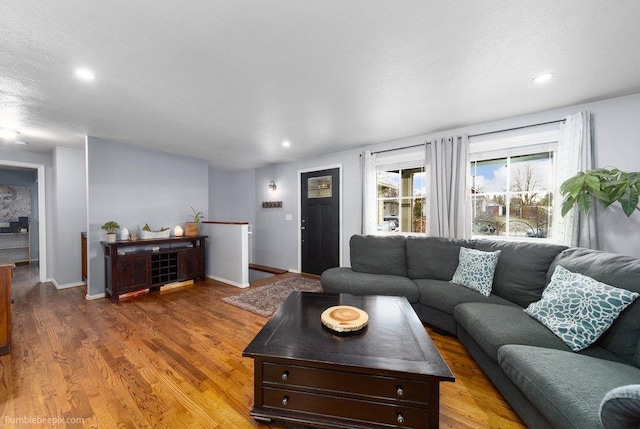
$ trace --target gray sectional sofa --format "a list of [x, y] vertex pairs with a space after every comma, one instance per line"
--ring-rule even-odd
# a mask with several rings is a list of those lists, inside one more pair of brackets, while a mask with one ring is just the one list
[[[356, 236], [350, 239], [351, 267], [332, 268], [322, 273], [321, 282], [324, 292], [347, 293], [358, 295], [393, 295], [406, 297], [422, 321], [437, 330], [456, 335], [526, 424], [533, 428], [585, 428], [640, 427], [640, 298], [629, 305], [595, 343], [576, 353], [543, 324], [523, 311], [529, 304], [539, 301], [557, 265], [615, 287], [640, 293], [640, 259], [581, 248], [572, 248], [544, 243], [482, 240], [455, 240], [432, 237], [376, 236]], [[491, 292], [489, 297], [463, 286], [450, 282], [457, 267], [461, 247], [486, 251], [501, 251], [495, 270]]]

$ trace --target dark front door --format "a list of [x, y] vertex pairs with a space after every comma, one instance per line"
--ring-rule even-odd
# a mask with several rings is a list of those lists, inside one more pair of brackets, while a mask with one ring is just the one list
[[305, 173], [301, 174], [301, 228], [302, 272], [319, 275], [326, 269], [339, 266], [340, 201], [339, 194], [339, 168]]

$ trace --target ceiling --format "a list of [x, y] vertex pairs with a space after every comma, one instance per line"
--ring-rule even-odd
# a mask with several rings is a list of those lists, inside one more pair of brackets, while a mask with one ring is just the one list
[[[230, 171], [301, 159], [390, 140], [640, 92], [640, 8], [638, 0], [515, 1], [511, 0], [420, 1], [356, 0], [253, 0], [185, 1], [163, 0], [3, 0], [0, 4], [0, 127], [19, 130], [20, 150], [41, 151], [56, 146], [83, 147], [85, 135], [206, 159], [214, 167]], [[97, 77], [91, 83], [77, 79], [73, 70], [81, 66], [91, 68]], [[556, 77], [545, 85], [535, 85], [531, 79], [542, 72], [554, 72]]]

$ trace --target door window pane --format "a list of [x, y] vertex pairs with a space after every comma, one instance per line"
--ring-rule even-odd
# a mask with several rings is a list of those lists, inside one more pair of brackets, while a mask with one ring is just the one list
[[332, 197], [332, 176], [323, 176], [321, 177], [314, 177], [308, 179], [308, 198], [328, 198]]

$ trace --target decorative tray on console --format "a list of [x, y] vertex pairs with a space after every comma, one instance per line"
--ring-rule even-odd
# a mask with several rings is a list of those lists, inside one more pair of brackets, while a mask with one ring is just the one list
[[351, 306], [340, 305], [327, 308], [321, 315], [322, 324], [331, 330], [338, 332], [351, 332], [358, 331], [368, 325], [368, 314], [364, 311], [358, 308]]

